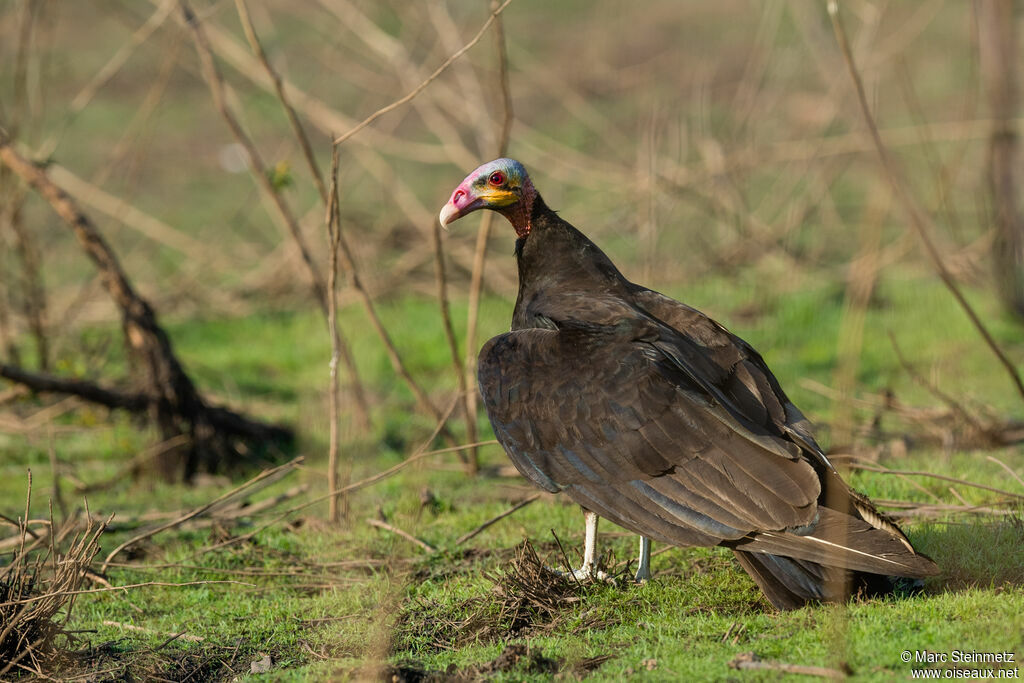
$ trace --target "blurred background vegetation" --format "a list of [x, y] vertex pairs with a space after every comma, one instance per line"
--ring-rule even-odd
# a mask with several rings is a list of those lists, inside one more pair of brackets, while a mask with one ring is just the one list
[[[512, 115], [507, 155], [522, 160], [547, 203], [596, 241], [630, 278], [703, 310], [756, 346], [834, 451], [875, 461], [919, 448], [948, 473], [984, 477], [964, 452], [1020, 440], [1021, 395], [938, 276], [879, 163], [823, 3], [712, 3], [513, 0], [501, 13], [508, 70], [502, 69], [495, 25], [413, 99], [376, 119], [339, 145], [339, 223], [363, 285], [410, 375], [442, 413], [461, 391], [439, 304], [434, 233], [437, 212], [467, 172], [498, 155], [503, 119]], [[316, 270], [326, 279], [330, 254], [324, 204], [271, 79], [252, 51], [235, 2], [195, 0], [191, 6], [223, 78], [224, 100], [266, 165], [258, 171], [219, 111], [178, 0], [0, 0], [0, 124], [17, 152], [41, 165], [106, 237], [139, 293], [153, 305], [186, 371], [204, 396], [260, 420], [293, 426], [298, 441], [285, 454], [307, 456], [306, 479], [322, 493], [330, 419], [328, 373], [331, 343], [304, 259], [271, 194], [294, 215]], [[984, 2], [843, 2], [843, 18], [880, 134], [915, 200], [924, 209], [943, 264], [1013, 364], [1024, 362], [1024, 335], [1010, 295], [1001, 297], [993, 256], [1013, 250], [999, 238], [998, 196], [993, 196], [991, 145], [1020, 123], [1012, 101], [994, 116], [989, 94], [1013, 82], [1020, 51], [993, 72], [982, 47], [995, 39]], [[328, 176], [333, 139], [413, 90], [478, 33], [494, 8], [481, 1], [247, 0], [252, 25], [308, 136], [321, 175]], [[120, 313], [65, 223], [6, 166], [0, 165], [0, 363], [130, 391], [140, 385], [140, 362], [126, 353]], [[162, 439], [152, 424], [70, 397], [38, 394], [0, 379], [0, 499], [12, 517], [20, 508], [25, 466], [53, 468], [38, 485], [75, 492], [114, 475]], [[360, 477], [394, 464], [428, 437], [437, 422], [400, 378], [344, 268], [340, 269], [338, 328], [349, 347], [370, 409], [369, 429], [359, 425], [355, 377], [342, 365], [339, 416], [342, 466]], [[475, 344], [507, 329], [516, 292], [513, 231], [498, 220], [488, 240]], [[458, 358], [465, 357], [477, 228], [485, 218], [473, 216], [441, 236]], [[451, 455], [357, 504], [368, 507], [427, 485], [447, 495], [460, 462]], [[203, 500], [203, 482], [190, 493], [142, 477], [147, 502], [129, 487], [107, 492], [110, 509], [142, 510], [153, 500]], [[437, 447], [464, 442], [473, 434], [457, 409]], [[506, 460], [491, 444], [479, 452], [486, 473], [494, 474]], [[479, 440], [492, 438], [482, 411], [474, 417]], [[1016, 445], [1004, 457], [1019, 473], [1022, 454]], [[891, 499], [908, 493], [875, 483]]]
[[[824, 8], [815, 4], [652, 3], [639, 10], [627, 3], [517, 3], [504, 16], [514, 117], [509, 154], [523, 161], [550, 204], [599, 242], [630, 278], [684, 299], [749, 337], [778, 369], [788, 388], [821, 419], [830, 417], [831, 402], [797, 385], [806, 375], [847, 395], [907, 382], [885, 333], [891, 331], [920, 367], [948, 390], [1006, 408], [1017, 403], [1010, 385], [977, 381], [980, 367], [995, 366], [938, 281], [879, 168]], [[323, 433], [323, 338], [298, 250], [251, 176], [247, 158], [214, 106], [176, 2], [11, 2], [2, 14], [2, 124], [99, 225], [139, 290], [172, 327], [185, 364], [205, 392], [297, 425], [300, 435]], [[340, 218], [367, 290], [382, 306], [399, 349], [434, 393], [454, 389], [436, 306], [431, 226], [437, 209], [466, 171], [495, 156], [504, 108], [494, 38], [489, 34], [410, 103], [382, 117], [341, 145]], [[978, 22], [973, 5], [854, 2], [845, 7], [856, 56], [882, 136], [904, 169], [914, 195], [935, 220], [942, 257], [1004, 341], [1016, 341], [1020, 330], [994, 303], [992, 199], [987, 184], [987, 148], [992, 126], [979, 73]], [[273, 66], [287, 82], [324, 174], [329, 162], [329, 139], [409, 91], [470, 38], [488, 14], [483, 3], [400, 3], [324, 0], [301, 5], [252, 2], [252, 21]], [[0, 322], [8, 361], [88, 378], [120, 378], [116, 311], [61, 219], [6, 172]], [[324, 211], [284, 113], [246, 40], [232, 2], [196, 5], [227, 84], [227, 98], [262, 155], [273, 184], [297, 217], [321, 273], [328, 267]], [[409, 400], [363, 324], [351, 289], [341, 286], [342, 332], [356, 346], [379, 424]], [[502, 224], [493, 231], [484, 280], [482, 339], [503, 329], [515, 291], [512, 231]], [[461, 335], [476, 235], [463, 223], [443, 238], [456, 332]], [[31, 336], [34, 327], [49, 339], [44, 360]], [[919, 356], [923, 336], [942, 339]], [[19, 438], [1, 447], [22, 450]]]

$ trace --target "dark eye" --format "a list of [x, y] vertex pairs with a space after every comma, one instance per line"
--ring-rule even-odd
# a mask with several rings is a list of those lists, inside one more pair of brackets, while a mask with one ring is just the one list
[[506, 178], [504, 173], [500, 171], [495, 171], [489, 176], [488, 180], [491, 185], [495, 186], [499, 186], [505, 183]]

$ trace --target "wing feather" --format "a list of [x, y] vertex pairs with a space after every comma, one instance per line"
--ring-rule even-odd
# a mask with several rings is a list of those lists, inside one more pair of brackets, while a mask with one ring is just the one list
[[[773, 435], [736, 433], [742, 428], [730, 414], [688, 388], [683, 390], [667, 367], [665, 357], [620, 330], [593, 332], [590, 337], [544, 329], [511, 331], [492, 340], [482, 349], [479, 367], [481, 392], [497, 436], [518, 468], [529, 478], [561, 489], [586, 507], [601, 507], [611, 520], [646, 535], [659, 528], [671, 543], [690, 544], [694, 531], [713, 542], [739, 538], [761, 528], [781, 529], [808, 523], [814, 516], [813, 504], [821, 490], [814, 468], [797, 457], [799, 449]], [[665, 533], [666, 524], [675, 529], [674, 535]]]

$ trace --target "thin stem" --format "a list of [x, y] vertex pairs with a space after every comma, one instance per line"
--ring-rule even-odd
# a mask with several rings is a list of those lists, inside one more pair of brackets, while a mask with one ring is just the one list
[[[336, 286], [338, 265], [339, 235], [339, 223], [337, 178], [339, 157], [338, 148], [334, 147], [332, 151], [332, 159], [330, 177], [330, 192], [328, 196], [325, 221], [327, 226], [329, 245], [328, 291], [328, 326], [331, 334], [332, 352], [330, 363], [329, 410], [330, 439], [329, 444], [328, 483], [329, 492], [335, 493], [338, 488], [339, 412], [339, 391], [337, 367], [340, 355], [341, 342], [336, 320], [337, 306], [337, 290]], [[332, 495], [329, 502], [329, 520], [333, 523], [340, 521], [340, 507], [347, 509], [347, 497], [342, 501], [341, 497]], [[243, 0], [238, 0], [240, 6], [243, 6]]]
[[[468, 303], [465, 361], [465, 410], [470, 441], [476, 441], [475, 419], [477, 406], [476, 377], [477, 333], [479, 306], [483, 283], [487, 249], [494, 212], [486, 211], [482, 219], [476, 240]], [[509, 79], [507, 49], [502, 21], [498, 13], [503, 6], [493, 10], [500, 75], [500, 81], [504, 113], [498, 140], [498, 157], [504, 157], [507, 151], [514, 116]], [[474, 450], [469, 453], [470, 468], [474, 473], [478, 467], [478, 453]], [[492, 0], [492, 7], [497, 6], [497, 0]]]
[[[270, 63], [253, 25], [245, 0], [236, 0], [236, 8], [247, 39], [254, 54], [271, 81], [277, 98], [285, 112], [299, 145], [317, 190], [325, 207], [331, 202], [320, 170], [316, 162], [309, 138], [291, 103], [286, 94], [283, 80]], [[334, 320], [328, 320], [332, 341], [337, 338], [337, 354], [344, 363], [352, 385], [352, 390], [355, 400], [356, 419], [361, 429], [366, 430], [370, 427], [369, 405], [354, 356], [346, 339], [339, 330], [335, 311]], [[331, 257], [331, 268], [336, 269], [336, 256], [333, 251]], [[328, 296], [337, 298], [328, 282]], [[329, 273], [328, 279], [331, 280], [333, 274]], [[337, 179], [332, 178], [332, 184]]]
[[334, 144], [339, 145], [366, 127], [381, 116], [398, 108], [415, 98], [455, 62], [460, 57], [480, 41], [492, 23], [497, 21], [502, 11], [509, 5], [512, 0], [507, 0], [493, 8], [490, 16], [477, 33], [468, 43], [449, 57], [427, 78], [406, 95], [388, 105], [379, 109], [347, 132], [334, 140]]
[[990, 349], [1004, 367], [1015, 385], [1019, 394], [1024, 398], [1024, 382], [1016, 368], [997, 344], [977, 314], [961, 292], [953, 277], [946, 267], [938, 250], [930, 236], [929, 229], [929, 220], [910, 195], [889, 156], [883, 143], [868, 104], [862, 81], [856, 66], [845, 30], [840, 19], [837, 0], [828, 0], [827, 7], [836, 37], [855, 87], [857, 98], [881, 164], [885, 173], [908, 217], [909, 221], [919, 236], [941, 280], [950, 291]]
[[[434, 250], [436, 279], [438, 294], [438, 301], [446, 338], [459, 387], [460, 395], [464, 396], [467, 392], [466, 380], [459, 354], [458, 344], [451, 317], [447, 288], [447, 279], [445, 263], [442, 245], [441, 230], [439, 222], [435, 220], [432, 226], [432, 241]], [[476, 442], [477, 438], [475, 415], [469, 411], [469, 404], [466, 400], [462, 401], [467, 431], [467, 438], [470, 443]], [[458, 452], [459, 458], [474, 475], [479, 467], [475, 458], [471, 458], [463, 449]], [[469, 448], [470, 452], [475, 452], [475, 448]]]

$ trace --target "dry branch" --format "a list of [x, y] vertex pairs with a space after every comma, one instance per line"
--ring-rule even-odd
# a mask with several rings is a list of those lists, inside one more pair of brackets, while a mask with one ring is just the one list
[[988, 96], [993, 121], [988, 146], [988, 181], [992, 199], [997, 236], [992, 249], [997, 287], [1006, 308], [1020, 318], [1024, 318], [1024, 217], [1019, 200], [1020, 181], [1019, 172], [1021, 159], [1019, 138], [1013, 118], [1017, 108], [1019, 54], [1017, 36], [1019, 20], [1015, 13], [1018, 5], [1012, 0], [986, 0], [976, 3], [980, 35], [978, 44], [981, 60], [981, 71]]
[[254, 143], [245, 131], [227, 101], [223, 78], [215, 62], [203, 28], [185, 0], [179, 0], [179, 6], [187, 26], [191, 30], [204, 77], [209, 86], [215, 107], [228, 126], [232, 134], [245, 151], [254, 178], [262, 196], [273, 205], [280, 221], [285, 225], [300, 253], [307, 268], [316, 303], [326, 312], [326, 291], [323, 277], [313, 259], [309, 247], [293, 214], [281, 194], [273, 185], [266, 166]]
[[319, 169], [308, 137], [284, 89], [283, 80], [277, 72], [271, 65], [255, 30], [245, 0], [235, 0], [236, 8], [245, 34], [254, 54], [271, 80], [278, 100], [282, 104], [290, 124], [297, 139], [317, 190], [323, 202], [328, 204], [328, 192], [322, 174]]
[[49, 374], [30, 372], [18, 367], [0, 363], [0, 377], [16, 382], [29, 388], [34, 392], [66, 394], [82, 398], [90, 402], [99, 404], [109, 408], [125, 409], [131, 412], [143, 412], [148, 409], [150, 398], [144, 393], [130, 393], [106, 388], [89, 381], [57, 377]]
[[431, 75], [403, 97], [379, 109], [347, 132], [334, 140], [335, 146], [342, 143], [369, 125], [379, 117], [396, 109], [409, 102], [423, 91], [453, 63], [481, 40], [492, 23], [496, 21], [502, 12], [510, 4], [511, 0], [505, 0], [502, 4], [494, 6], [490, 16], [477, 33], [467, 44], [447, 58]]
[[485, 522], [466, 534], [460, 537], [456, 541], [456, 546], [460, 545], [474, 537], [497, 522], [525, 507], [539, 499], [542, 494], [536, 493], [521, 501], [507, 510]]
[[[51, 533], [37, 538], [26, 548], [26, 539], [30, 534], [28, 516], [31, 498], [31, 473], [25, 504], [25, 515], [19, 522], [19, 549], [10, 563], [0, 571], [0, 679], [16, 668], [49, 679], [43, 671], [54, 659], [58, 651], [56, 637], [64, 633], [64, 626], [70, 617], [78, 589], [86, 577], [91, 563], [99, 549], [98, 539], [107, 526], [103, 523], [95, 524], [91, 518], [75, 536], [66, 550], [59, 546], [78, 524], [68, 524], [57, 537]], [[53, 527], [52, 515], [48, 526]]]
[[764, 660], [752, 652], [738, 654], [730, 663], [728, 667], [739, 670], [755, 670], [775, 672], [787, 674], [813, 676], [834, 679], [844, 679], [849, 675], [840, 670], [817, 666], [799, 665], [780, 662], [772, 660]]
[[[485, 211], [480, 223], [474, 255], [468, 301], [465, 358], [465, 410], [470, 441], [476, 441], [475, 417], [477, 408], [476, 365], [478, 352], [476, 343], [479, 306], [483, 283], [487, 249], [494, 213], [490, 211]], [[492, 7], [498, 57], [503, 108], [503, 115], [498, 142], [497, 157], [504, 157], [507, 151], [514, 116], [510, 89], [507, 50], [502, 20], [499, 14], [498, 0], [492, 0]], [[478, 456], [475, 450], [469, 454], [470, 465], [474, 473], [478, 466]]]
[[419, 539], [405, 531], [381, 520], [370, 518], [366, 520], [369, 525], [395, 534], [407, 540], [428, 552], [436, 552], [436, 548], [426, 542]]
[[[291, 127], [298, 141], [312, 178], [323, 203], [327, 208], [327, 223], [331, 221], [330, 201], [334, 201], [337, 213], [337, 199], [336, 176], [337, 158], [332, 161], [332, 184], [335, 196], [329, 199], [322, 175], [316, 162], [309, 138], [285, 92], [282, 78], [271, 65], [253, 26], [245, 0], [236, 0], [236, 7], [247, 39], [254, 54], [273, 83], [275, 95], [285, 111]], [[369, 409], [365, 391], [350, 346], [338, 328], [337, 315], [337, 298], [335, 286], [337, 274], [337, 248], [332, 241], [329, 259], [326, 311], [331, 336], [333, 356], [331, 368], [332, 384], [332, 430], [336, 430], [337, 412], [337, 364], [339, 359], [343, 360], [351, 381], [355, 403], [356, 420], [363, 430], [368, 429], [370, 424]], [[305, 258], [304, 244], [299, 243], [300, 250]]]
[[379, 316], [372, 298], [362, 282], [351, 251], [339, 221], [337, 225], [337, 253], [341, 259], [342, 266], [346, 272], [349, 284], [357, 294], [371, 323], [383, 346], [394, 371], [403, 381], [410, 390], [421, 409], [433, 418], [442, 423], [442, 432], [450, 441], [455, 442], [450, 432], [443, 424], [442, 415], [410, 373]]
[[92, 222], [60, 188], [43, 171], [16, 151], [4, 134], [0, 131], [0, 160], [49, 202], [53, 209], [71, 229], [89, 258], [100, 271], [104, 288], [120, 309], [127, 346], [140, 360], [147, 373], [145, 392], [148, 410], [165, 440], [181, 434], [189, 434], [191, 439], [187, 452], [174, 451], [165, 453], [160, 457], [161, 470], [165, 477], [183, 476], [189, 479], [202, 465], [215, 470], [223, 460], [234, 461], [253, 446], [264, 447], [268, 441], [291, 442], [293, 433], [286, 428], [261, 424], [225, 408], [210, 406], [200, 394], [175, 354], [169, 337], [160, 325], [150, 304], [136, 292], [114, 252]]
[[[458, 343], [452, 322], [447, 289], [447, 276], [441, 234], [441, 229], [439, 221], [433, 221], [432, 240], [432, 245], [434, 249], [436, 282], [438, 303], [442, 319], [444, 331], [457, 381], [460, 394], [464, 396], [469, 392], [458, 348]], [[468, 401], [463, 401], [464, 416], [466, 421], [467, 435], [470, 442], [476, 442], [476, 417], [471, 408]], [[475, 474], [476, 464], [476, 458], [464, 456], [464, 450], [459, 450], [459, 458], [469, 467], [471, 463]], [[471, 452], [476, 452], [474, 447]]]
[[[328, 197], [325, 221], [327, 226], [329, 246], [328, 293], [328, 324], [331, 335], [332, 353], [329, 366], [330, 379], [329, 386], [329, 447], [328, 470], [328, 489], [333, 494], [338, 488], [339, 414], [339, 392], [337, 368], [341, 352], [341, 341], [336, 322], [337, 306], [337, 282], [340, 218], [338, 204], [337, 176], [338, 172], [338, 147], [332, 149], [332, 159], [330, 175], [330, 193]], [[338, 496], [332, 495], [329, 502], [329, 521], [336, 523], [340, 520], [341, 513], [340, 508], [344, 508], [347, 515], [347, 497], [341, 501]], [[240, 8], [245, 6], [242, 0], [238, 0]]]
[[1024, 400], [1024, 382], [1016, 368], [995, 341], [972, 307], [967, 301], [944, 263], [941, 255], [931, 238], [931, 221], [914, 200], [888, 154], [870, 110], [862, 81], [851, 51], [845, 30], [840, 18], [837, 0], [828, 0], [827, 6], [835, 34], [854, 85], [861, 112], [869, 129], [878, 157], [888, 180], [905, 211], [910, 223], [920, 238], [940, 278], [953, 295], [987, 345], [1005, 368], [1020, 395]]
[[101, 573], [105, 573], [112, 559], [119, 553], [137, 543], [168, 529], [174, 528], [191, 519], [207, 513], [221, 505], [235, 499], [244, 492], [250, 494], [271, 484], [290, 474], [302, 461], [301, 457], [278, 467], [263, 471], [255, 477], [209, 502], [171, 521], [137, 535], [125, 541], [112, 550], [101, 567]]

